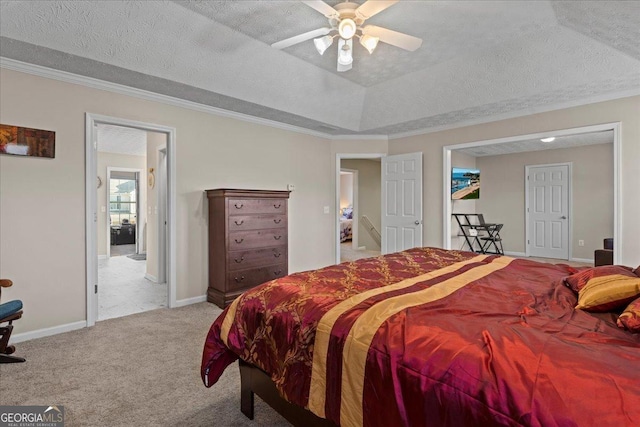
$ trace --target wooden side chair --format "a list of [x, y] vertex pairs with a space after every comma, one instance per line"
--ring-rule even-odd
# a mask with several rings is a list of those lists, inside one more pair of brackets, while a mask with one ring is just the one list
[[[22, 309], [23, 305], [21, 300], [13, 300], [8, 302], [0, 304], [0, 363], [14, 363], [25, 362], [24, 358], [13, 356], [10, 355], [15, 352], [15, 346], [11, 345], [8, 345], [13, 328], [12, 322], [21, 318], [23, 313]], [[0, 279], [0, 298], [2, 289], [3, 288], [12, 286], [13, 282], [8, 279]], [[8, 325], [2, 327], [1, 325], [8, 322]]]

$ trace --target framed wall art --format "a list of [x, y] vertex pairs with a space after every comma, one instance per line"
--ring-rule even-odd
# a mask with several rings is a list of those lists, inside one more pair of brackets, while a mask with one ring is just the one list
[[35, 129], [9, 125], [0, 124], [0, 154], [53, 158], [55, 157], [55, 132], [46, 130]]

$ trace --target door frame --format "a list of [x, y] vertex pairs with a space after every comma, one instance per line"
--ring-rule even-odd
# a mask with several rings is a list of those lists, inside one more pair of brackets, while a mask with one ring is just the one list
[[614, 264], [619, 264], [622, 258], [621, 229], [621, 122], [611, 122], [597, 125], [593, 125], [522, 135], [443, 146], [443, 242], [443, 249], [451, 249], [451, 219], [452, 207], [450, 198], [451, 186], [450, 178], [451, 174], [451, 150], [514, 142], [529, 139], [539, 139], [553, 136], [557, 137], [576, 134], [603, 131], [613, 131], [613, 157], [614, 179], [614, 225], [613, 229], [614, 247]]
[[106, 174], [106, 189], [106, 207], [105, 211], [106, 217], [107, 243], [106, 258], [110, 259], [110, 231], [111, 233], [110, 225], [110, 180], [112, 172], [132, 172], [136, 173], [137, 210], [136, 227], [136, 253], [140, 253], [141, 246], [140, 245], [141, 224], [144, 224], [145, 214], [144, 210], [146, 206], [142, 198], [141, 182], [144, 170], [143, 169], [119, 167], [114, 167], [108, 166]]
[[[336, 264], [340, 264], [340, 226], [339, 221], [340, 191], [340, 179], [341, 159], [361, 160], [378, 159], [388, 155], [385, 153], [336, 153], [334, 169], [335, 169], [334, 177], [335, 189], [335, 207], [333, 211], [335, 219], [334, 222], [335, 256]], [[355, 195], [354, 193], [354, 209], [355, 207]], [[384, 239], [383, 235], [380, 239]], [[382, 168], [380, 172], [382, 175]]]
[[567, 260], [573, 260], [573, 234], [572, 230], [573, 200], [573, 191], [572, 166], [572, 162], [561, 162], [561, 163], [525, 165], [525, 256], [530, 258], [530, 214], [529, 210], [530, 204], [529, 195], [529, 181], [527, 178], [529, 175], [530, 168], [562, 166], [567, 166], [568, 170], [568, 202], [567, 211], [568, 243], [568, 256]]
[[86, 300], [87, 304], [86, 319], [88, 327], [95, 325], [98, 313], [97, 280], [97, 197], [96, 185], [97, 167], [97, 133], [96, 128], [98, 124], [116, 125], [167, 134], [167, 221], [167, 266], [168, 308], [176, 307], [176, 281], [177, 277], [176, 264], [176, 162], [175, 158], [176, 148], [176, 129], [172, 127], [85, 112], [85, 226], [86, 244], [85, 248], [86, 258]]

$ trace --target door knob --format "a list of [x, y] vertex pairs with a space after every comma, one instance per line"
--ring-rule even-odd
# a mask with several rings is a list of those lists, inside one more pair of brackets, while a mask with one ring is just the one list
[[561, 219], [567, 219], [567, 217], [566, 216], [562, 216]]
[[413, 223], [416, 225], [420, 225], [420, 221], [418, 220], [417, 220]]

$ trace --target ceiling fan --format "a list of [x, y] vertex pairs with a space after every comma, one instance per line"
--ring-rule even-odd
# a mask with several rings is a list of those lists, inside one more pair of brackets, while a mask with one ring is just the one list
[[277, 49], [282, 49], [308, 40], [313, 39], [316, 48], [321, 56], [332, 44], [334, 38], [338, 37], [338, 50], [337, 71], [342, 72], [351, 70], [353, 61], [353, 37], [359, 38], [360, 44], [368, 50], [370, 54], [374, 51], [379, 41], [413, 52], [421, 46], [422, 40], [416, 37], [384, 28], [372, 25], [363, 26], [364, 22], [371, 17], [383, 11], [400, 0], [383, 1], [379, 0], [367, 0], [361, 5], [347, 1], [336, 5], [335, 8], [320, 0], [300, 1], [321, 13], [328, 18], [329, 26], [310, 31], [272, 44], [271, 46]]

